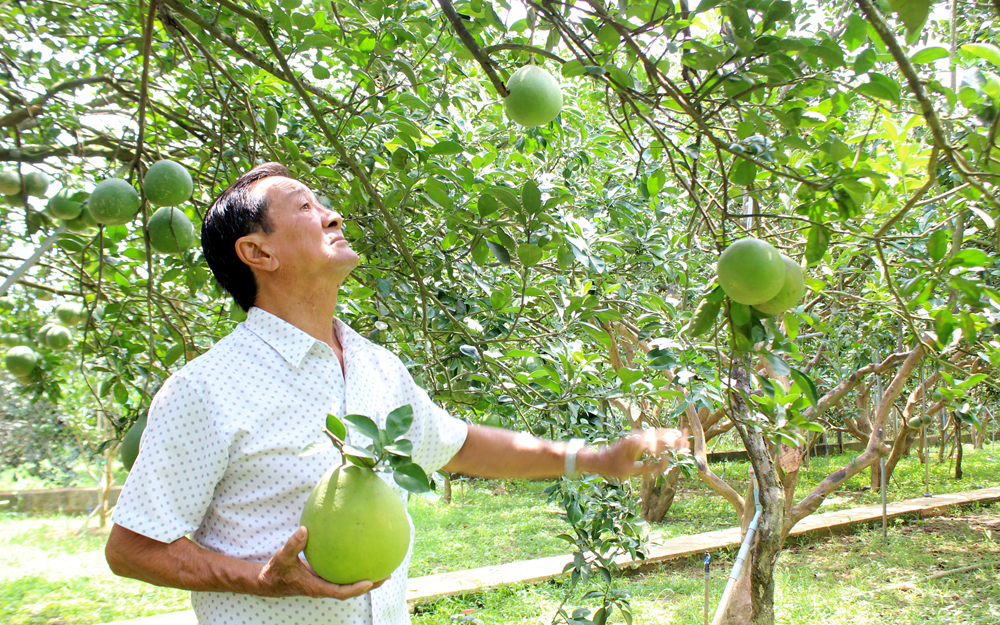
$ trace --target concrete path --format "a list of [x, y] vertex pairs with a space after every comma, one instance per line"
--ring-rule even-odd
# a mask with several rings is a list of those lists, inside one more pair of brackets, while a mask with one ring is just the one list
[[[481, 591], [491, 587], [520, 583], [531, 583], [549, 580], [561, 575], [566, 564], [572, 561], [572, 556], [566, 555], [478, 568], [409, 579], [406, 601], [411, 603], [443, 596], [450, 596]], [[738, 546], [740, 539], [739, 527], [668, 539], [663, 539], [653, 535], [647, 548], [647, 558], [641, 561], [619, 560], [619, 565], [626, 566], [656, 563]], [[887, 504], [888, 518], [915, 516], [920, 518], [939, 515], [954, 506], [1000, 501], [1000, 487], [990, 488], [901, 501]], [[799, 522], [790, 533], [791, 537], [810, 533], [830, 533], [857, 524], [878, 521], [882, 518], [881, 504], [812, 515]], [[188, 610], [158, 616], [118, 622], [109, 625], [197, 625], [192, 611]]]

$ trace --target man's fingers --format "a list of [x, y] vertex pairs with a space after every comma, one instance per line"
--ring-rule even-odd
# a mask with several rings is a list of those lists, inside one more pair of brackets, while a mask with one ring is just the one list
[[304, 526], [300, 526], [296, 531], [280, 549], [275, 555], [277, 559], [285, 563], [297, 561], [300, 553], [304, 550], [308, 537], [307, 530]]

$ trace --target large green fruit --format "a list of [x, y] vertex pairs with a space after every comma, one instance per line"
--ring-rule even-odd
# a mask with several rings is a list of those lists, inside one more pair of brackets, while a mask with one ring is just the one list
[[25, 188], [29, 196], [44, 197], [49, 184], [49, 179], [46, 174], [39, 172], [30, 172], [24, 175]]
[[63, 326], [53, 324], [48, 328], [43, 337], [43, 341], [46, 347], [59, 351], [67, 349], [72, 342], [72, 335], [69, 329]]
[[804, 277], [801, 269], [797, 263], [787, 256], [782, 254], [781, 258], [785, 268], [785, 277], [783, 285], [777, 294], [767, 301], [753, 306], [758, 310], [769, 315], [777, 315], [795, 306], [805, 293]]
[[9, 347], [13, 347], [21, 345], [28, 345], [29, 343], [25, 338], [15, 333], [4, 333], [0, 335], [0, 344]]
[[155, 211], [148, 221], [148, 228], [150, 244], [153, 251], [164, 254], [178, 254], [190, 248], [195, 243], [196, 235], [194, 227], [190, 219], [179, 208], [164, 206]]
[[559, 84], [549, 72], [535, 65], [526, 65], [517, 70], [510, 78], [507, 85], [509, 94], [504, 100], [504, 106], [507, 114], [510, 119], [524, 126], [538, 126], [548, 124], [560, 113], [563, 105], [563, 97]]
[[133, 466], [139, 452], [141, 437], [147, 422], [147, 415], [144, 414], [138, 418], [136, 422], [132, 425], [123, 437], [120, 449], [120, 456], [122, 463], [127, 471], [130, 471]]
[[98, 184], [90, 195], [88, 202], [88, 209], [91, 215], [98, 223], [106, 225], [120, 225], [128, 223], [134, 219], [140, 208], [140, 200], [139, 195], [133, 187], [125, 180], [118, 178], [109, 178]]
[[721, 255], [717, 265], [718, 282], [728, 296], [734, 301], [751, 306], [766, 302], [776, 295], [781, 289], [785, 279], [785, 267], [778, 250], [765, 241], [752, 238], [745, 238], [732, 243]]
[[155, 206], [175, 206], [186, 201], [191, 197], [193, 190], [193, 181], [188, 171], [179, 163], [168, 160], [163, 160], [155, 163], [148, 169], [142, 183], [147, 200]]
[[62, 220], [71, 220], [76, 218], [82, 213], [82, 203], [74, 201], [70, 199], [70, 194], [65, 188], [53, 196], [49, 201], [47, 205], [48, 210], [52, 217]]
[[27, 376], [37, 367], [38, 356], [30, 347], [24, 346], [16, 346], [7, 351], [5, 355], [5, 365], [12, 375], [19, 377]]
[[13, 310], [16, 305], [16, 301], [13, 297], [9, 296], [2, 296], [0, 299], [0, 311], [4, 312], [8, 312]]
[[21, 191], [21, 180], [16, 172], [5, 171], [5, 172], [0, 173], [0, 194], [11, 196], [19, 195]]
[[88, 313], [85, 307], [81, 304], [77, 302], [64, 302], [55, 309], [55, 313], [60, 322], [64, 325], [69, 326], [76, 326], [86, 320]]
[[328, 471], [312, 491], [302, 513], [301, 524], [308, 529], [308, 538], [304, 553], [309, 564], [321, 578], [336, 584], [350, 584], [364, 580], [377, 582], [386, 578], [402, 563], [410, 544], [410, 527], [404, 506], [390, 487], [371, 470], [353, 465], [336, 467]]

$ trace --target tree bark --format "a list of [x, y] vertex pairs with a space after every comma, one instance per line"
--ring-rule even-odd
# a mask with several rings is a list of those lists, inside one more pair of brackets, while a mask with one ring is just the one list
[[675, 497], [680, 476], [680, 467], [674, 466], [663, 477], [663, 482], [657, 485], [657, 476], [644, 475], [642, 480], [641, 493], [641, 517], [649, 523], [657, 523], [661, 522], [670, 508]]
[[961, 428], [961, 419], [955, 417], [954, 421], [955, 425], [955, 438], [957, 450], [956, 458], [955, 479], [960, 481], [963, 477], [962, 462], [963, 456], [963, 452]]

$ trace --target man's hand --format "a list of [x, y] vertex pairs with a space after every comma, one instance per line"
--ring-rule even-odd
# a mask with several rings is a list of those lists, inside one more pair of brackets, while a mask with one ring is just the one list
[[349, 585], [339, 585], [328, 582], [319, 577], [300, 556], [306, 545], [308, 537], [306, 527], [300, 527], [285, 544], [264, 566], [260, 571], [259, 582], [262, 596], [296, 596], [303, 595], [315, 598], [328, 597], [342, 600], [361, 595], [382, 585], [386, 580], [381, 580], [375, 583], [369, 580], [360, 581]]
[[668, 451], [672, 450], [683, 453], [690, 449], [686, 431], [664, 428], [646, 430], [626, 437], [598, 450], [581, 450], [578, 461], [582, 473], [596, 473], [610, 478], [622, 479], [637, 473], [651, 474], [656, 475], [666, 470], [669, 465]]

